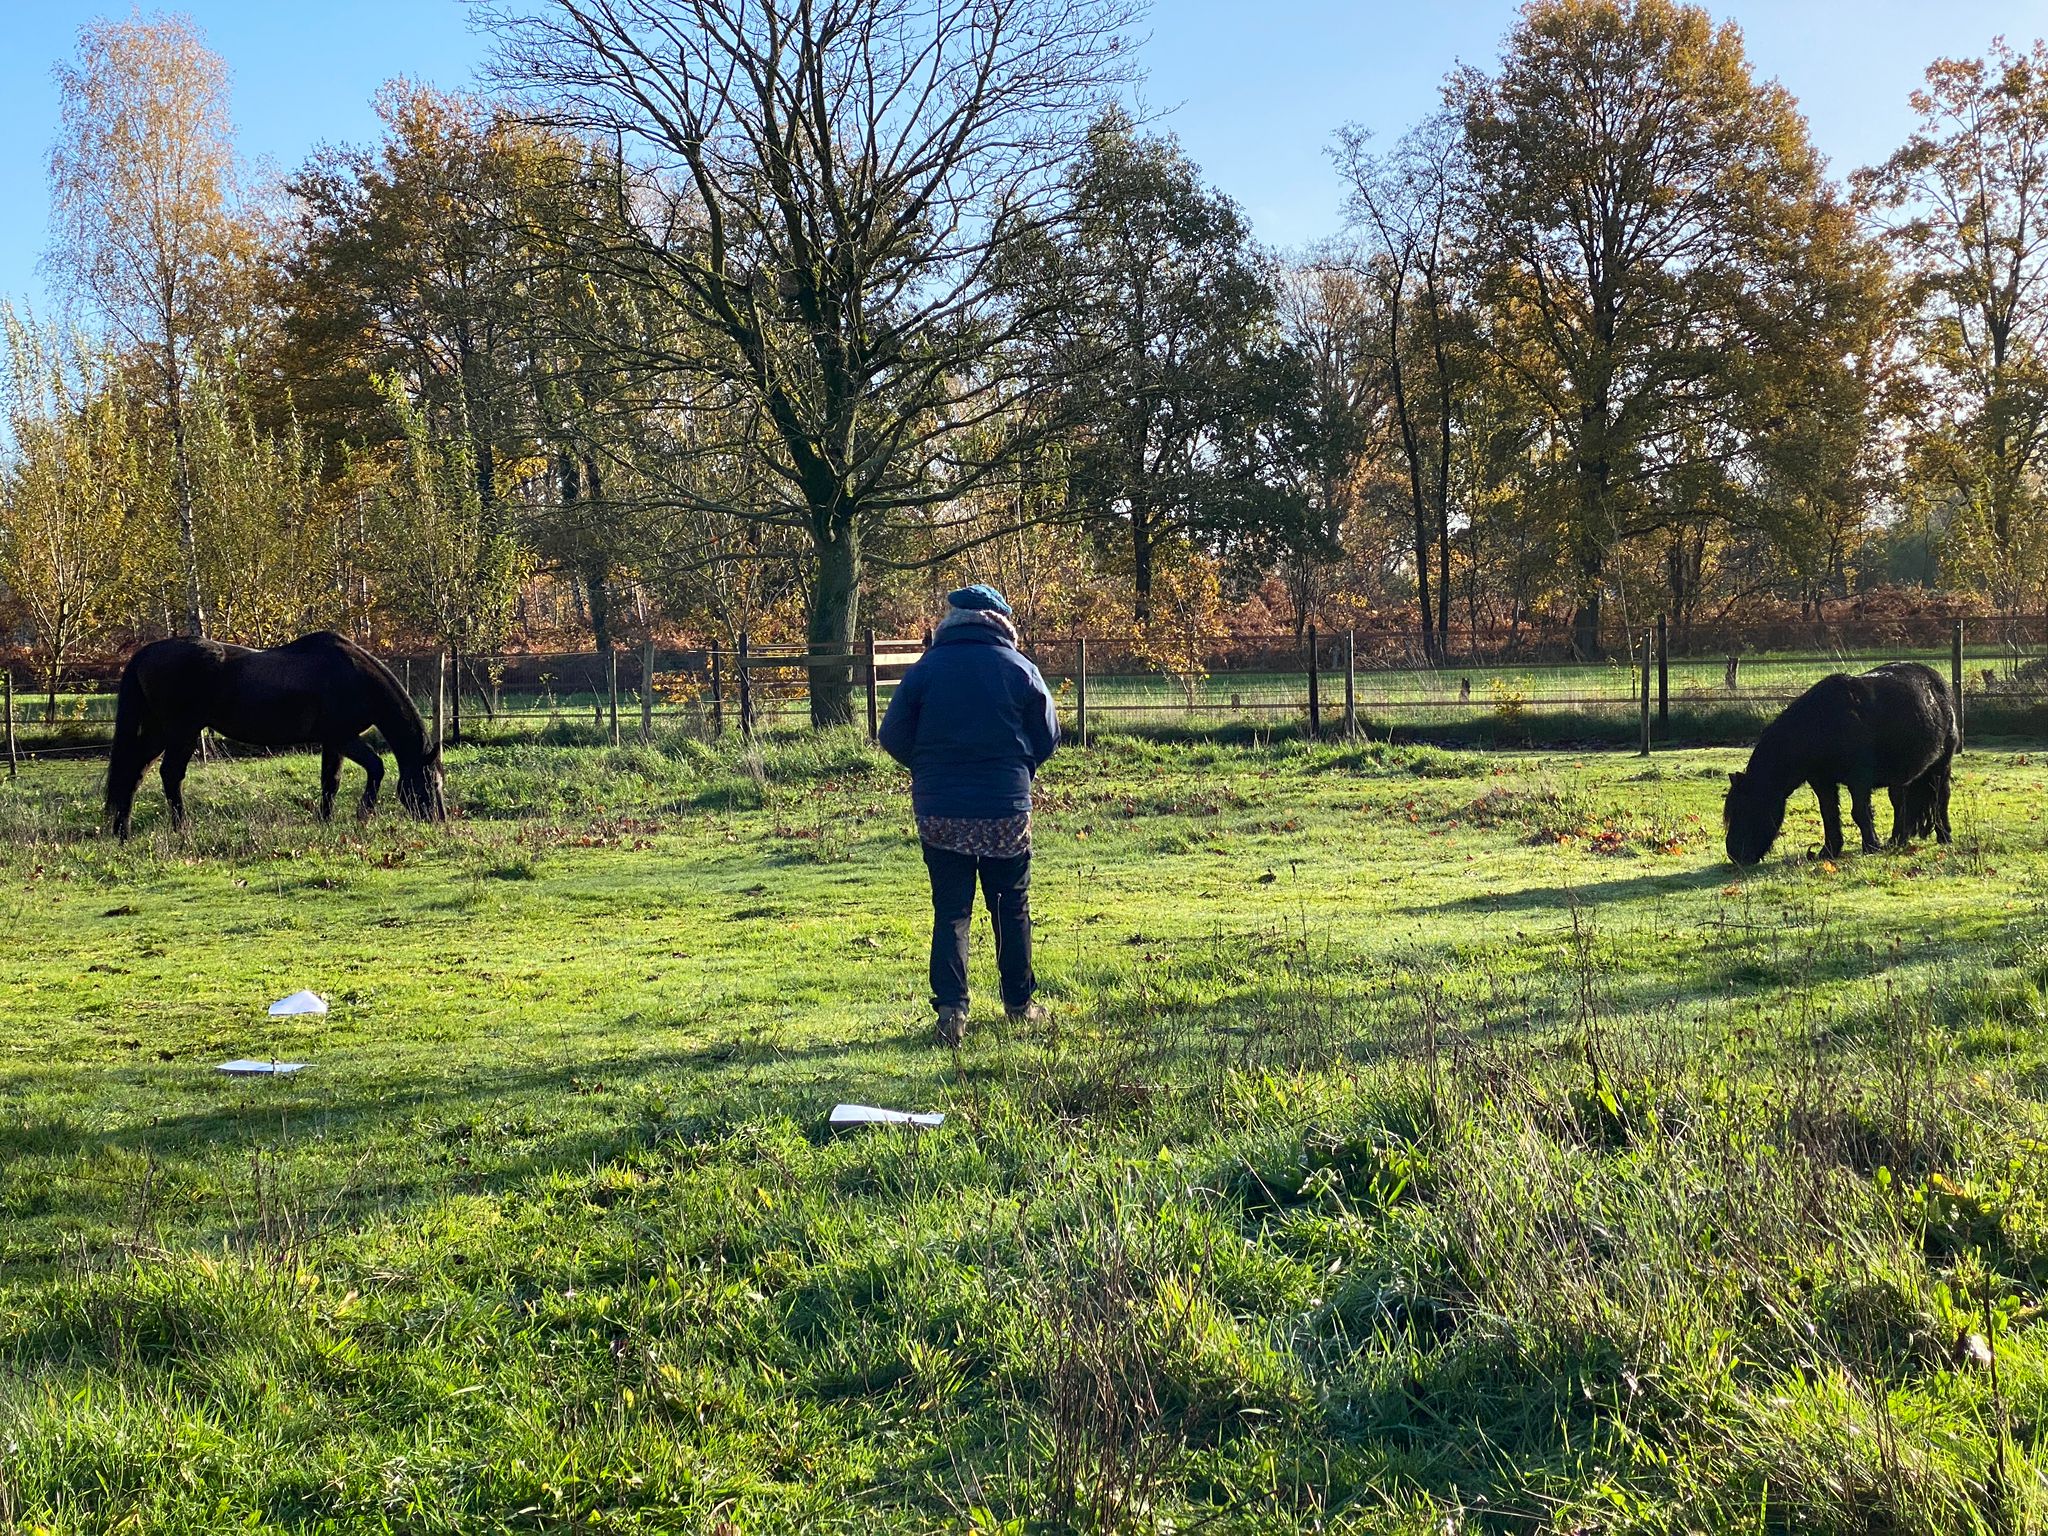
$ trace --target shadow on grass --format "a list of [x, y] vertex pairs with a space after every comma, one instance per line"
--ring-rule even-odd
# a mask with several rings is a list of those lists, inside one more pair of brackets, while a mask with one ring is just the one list
[[1723, 886], [1740, 876], [1733, 866], [1723, 864], [1689, 872], [1655, 873], [1591, 882], [1533, 886], [1514, 890], [1485, 891], [1447, 901], [1401, 907], [1403, 915], [1422, 916], [1451, 911], [1496, 912], [1531, 911], [1568, 912], [1574, 903], [1582, 907], [1595, 907], [1603, 903], [1692, 892]]

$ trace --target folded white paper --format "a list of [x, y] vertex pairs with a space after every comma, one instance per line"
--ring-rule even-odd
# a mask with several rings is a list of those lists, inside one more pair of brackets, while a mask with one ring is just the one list
[[835, 1127], [888, 1124], [930, 1128], [940, 1125], [945, 1117], [941, 1112], [908, 1112], [842, 1102], [831, 1111], [830, 1124]]
[[243, 1059], [237, 1059], [222, 1064], [217, 1070], [224, 1073], [239, 1075], [280, 1075], [294, 1073], [302, 1069], [307, 1064], [300, 1062], [262, 1061]]
[[310, 990], [301, 990], [271, 1004], [267, 1011], [270, 1016], [323, 1015], [329, 1011], [326, 1000]]

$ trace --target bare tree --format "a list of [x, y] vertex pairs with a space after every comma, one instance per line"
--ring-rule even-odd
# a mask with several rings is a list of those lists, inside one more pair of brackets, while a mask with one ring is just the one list
[[[1461, 239], [1456, 184], [1461, 146], [1456, 122], [1441, 113], [1409, 132], [1386, 156], [1372, 154], [1366, 131], [1350, 126], [1339, 133], [1335, 157], [1351, 185], [1350, 218], [1367, 246], [1366, 272], [1379, 294], [1394, 419], [1408, 476], [1414, 535], [1414, 567], [1421, 636], [1425, 654], [1440, 661], [1448, 646], [1451, 544], [1451, 473], [1458, 390], [1449, 347], [1456, 299], [1454, 273]], [[1431, 549], [1437, 568], [1435, 610], [1431, 597]]]
[[[750, 446], [763, 457], [773, 492], [765, 503], [723, 510], [804, 530], [813, 554], [808, 627], [813, 721], [833, 724], [852, 718], [850, 650], [857, 631], [864, 543], [906, 517], [945, 534], [944, 506], [1003, 470], [1042, 433], [1043, 416], [1023, 407], [1039, 384], [1014, 341], [1034, 325], [1013, 258], [1060, 216], [1061, 173], [1107, 94], [1127, 79], [1129, 0], [531, 0], [486, 10], [501, 39], [500, 73], [556, 124], [617, 143], [627, 239], [584, 254], [598, 281], [651, 286], [718, 344], [659, 347], [623, 359], [673, 395], [699, 388], [745, 400]], [[684, 477], [675, 494], [693, 500], [701, 477]]]
[[145, 361], [171, 441], [174, 500], [182, 559], [186, 626], [197, 635], [206, 629], [185, 421], [186, 393], [195, 350], [215, 323], [239, 265], [248, 228], [237, 215], [236, 174], [225, 65], [185, 17], [136, 15], [125, 21], [95, 21], [80, 30], [77, 63], [58, 66], [63, 128], [50, 160], [55, 242], [46, 262], [104, 320], [118, 343]]

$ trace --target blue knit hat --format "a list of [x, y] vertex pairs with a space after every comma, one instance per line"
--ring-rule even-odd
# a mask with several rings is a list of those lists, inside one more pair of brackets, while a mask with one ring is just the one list
[[1010, 605], [999, 591], [988, 585], [978, 583], [949, 593], [947, 600], [951, 607], [966, 610], [993, 611], [1009, 617], [1012, 612]]

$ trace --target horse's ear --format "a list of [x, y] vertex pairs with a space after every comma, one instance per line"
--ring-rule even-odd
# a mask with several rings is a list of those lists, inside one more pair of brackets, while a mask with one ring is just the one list
[[1730, 770], [1728, 776], [1731, 787], [1740, 787], [1744, 780], [1744, 774], [1742, 771]]

